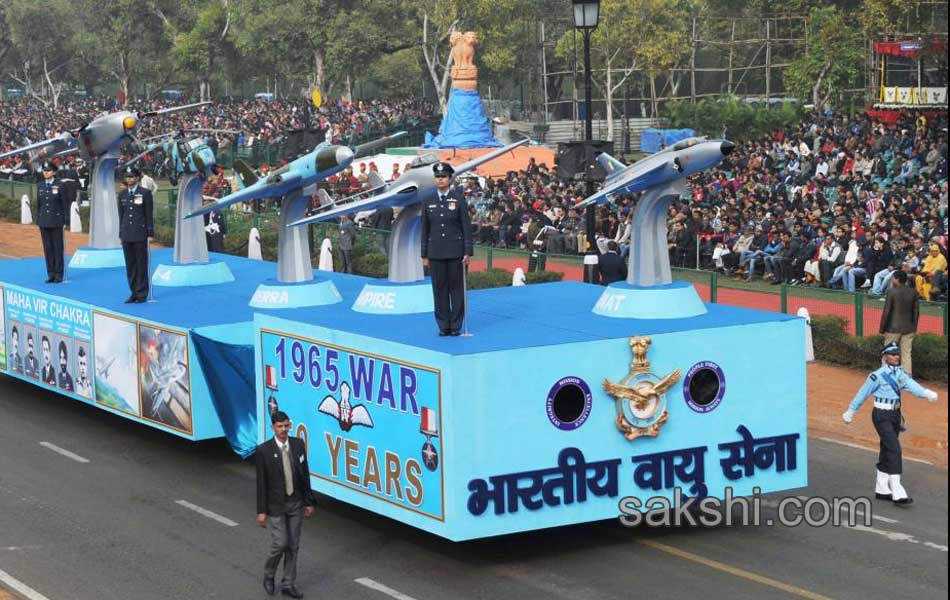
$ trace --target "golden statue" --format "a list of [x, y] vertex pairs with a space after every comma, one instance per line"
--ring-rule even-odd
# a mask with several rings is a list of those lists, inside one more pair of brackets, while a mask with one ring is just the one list
[[453, 64], [451, 75], [453, 82], [451, 87], [466, 90], [477, 90], [478, 70], [474, 63], [475, 55], [475, 49], [478, 44], [478, 35], [474, 32], [470, 31], [465, 33], [453, 32], [450, 37], [450, 43], [452, 47], [451, 54]]

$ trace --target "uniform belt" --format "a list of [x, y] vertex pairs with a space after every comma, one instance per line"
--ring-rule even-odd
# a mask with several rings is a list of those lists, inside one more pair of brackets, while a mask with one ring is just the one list
[[874, 408], [885, 410], [894, 410], [900, 408], [900, 399], [893, 399], [881, 398], [875, 397], [874, 402]]

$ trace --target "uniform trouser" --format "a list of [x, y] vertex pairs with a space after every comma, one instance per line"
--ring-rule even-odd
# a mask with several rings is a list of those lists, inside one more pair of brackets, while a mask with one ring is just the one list
[[269, 554], [265, 564], [265, 577], [274, 578], [278, 565], [283, 557], [283, 574], [281, 588], [292, 587], [295, 583], [297, 572], [297, 559], [303, 515], [303, 504], [299, 501], [288, 504], [287, 509], [283, 514], [273, 515], [267, 515], [267, 526], [271, 539], [271, 545]]
[[435, 316], [439, 329], [443, 331], [459, 330], [464, 316], [463, 262], [461, 258], [451, 259], [430, 259], [429, 264], [433, 290]]
[[48, 277], [54, 279], [62, 279], [64, 270], [64, 233], [62, 227], [55, 227], [51, 228], [43, 227], [40, 230], [47, 270]]
[[901, 334], [884, 332], [884, 343], [888, 344], [895, 341], [899, 344], [901, 353], [901, 368], [909, 375], [913, 376], [912, 363], [912, 346], [915, 333], [911, 333]]
[[149, 289], [148, 274], [148, 253], [147, 242], [123, 242], [122, 245], [125, 261], [128, 282], [132, 297], [138, 299], [143, 299], [147, 298]]
[[341, 272], [349, 273], [353, 273], [352, 253], [352, 249], [341, 249], [342, 263], [341, 267]]
[[899, 436], [901, 425], [901, 413], [899, 409], [887, 410], [875, 408], [872, 412], [872, 422], [880, 438], [880, 445], [879, 460], [876, 468], [883, 473], [892, 474], [902, 474], [902, 457]]

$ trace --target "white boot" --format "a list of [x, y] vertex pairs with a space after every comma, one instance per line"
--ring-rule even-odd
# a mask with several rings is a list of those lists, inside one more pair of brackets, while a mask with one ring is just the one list
[[891, 488], [889, 482], [889, 475], [879, 470], [878, 469], [877, 474], [875, 490], [875, 496], [877, 499], [888, 500], [892, 500]]
[[891, 474], [889, 477], [889, 483], [893, 501], [897, 504], [910, 504], [914, 501], [908, 495], [901, 483], [901, 474]]

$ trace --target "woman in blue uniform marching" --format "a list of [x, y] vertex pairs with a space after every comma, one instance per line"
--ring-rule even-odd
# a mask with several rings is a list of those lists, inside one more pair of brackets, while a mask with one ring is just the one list
[[902, 458], [899, 435], [904, 429], [900, 408], [901, 404], [901, 391], [905, 389], [916, 396], [934, 403], [937, 399], [937, 393], [923, 387], [900, 367], [901, 351], [898, 343], [890, 342], [882, 350], [882, 366], [870, 374], [842, 416], [845, 423], [850, 424], [856, 412], [869, 397], [873, 396], [872, 422], [880, 438], [880, 449], [875, 490], [875, 498], [889, 500], [899, 505], [907, 505], [914, 502], [901, 484]]

